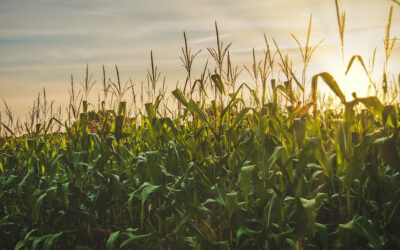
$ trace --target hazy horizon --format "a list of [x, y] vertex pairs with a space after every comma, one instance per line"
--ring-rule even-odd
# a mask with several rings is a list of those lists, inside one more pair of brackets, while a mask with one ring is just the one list
[[[77, 88], [84, 79], [85, 68], [88, 63], [94, 79], [100, 84], [102, 64], [106, 67], [109, 78], [115, 78], [114, 65], [118, 65], [123, 83], [131, 78], [136, 85], [146, 80], [146, 73], [150, 63], [150, 50], [153, 51], [156, 64], [167, 82], [168, 90], [172, 90], [177, 82], [184, 83], [185, 71], [179, 59], [183, 42], [183, 30], [187, 33], [189, 45], [193, 51], [203, 50], [194, 65], [196, 69], [202, 68], [206, 59], [211, 59], [207, 51], [207, 47], [215, 47], [214, 21], [217, 21], [222, 39], [226, 43], [232, 42], [231, 52], [234, 64], [241, 66], [250, 64], [252, 48], [259, 52], [265, 49], [263, 34], [276, 40], [280, 46], [296, 63], [301, 56], [291, 35], [293, 33], [303, 42], [305, 38], [310, 14], [313, 15], [311, 42], [313, 46], [322, 39], [326, 39], [314, 56], [310, 65], [310, 75], [322, 71], [328, 71], [339, 75], [342, 65], [339, 38], [334, 1], [302, 0], [263, 1], [259, 0], [243, 1], [234, 0], [212, 1], [181, 0], [177, 1], [121, 1], [117, 3], [109, 1], [11, 1], [7, 0], [0, 3], [0, 84], [0, 98], [4, 98], [16, 114], [22, 118], [40, 90], [45, 86], [49, 99], [56, 100], [56, 105], [62, 105], [68, 102], [68, 89], [70, 82], [70, 74], [73, 74]], [[341, 9], [346, 11], [345, 49], [346, 63], [353, 54], [361, 54], [367, 62], [374, 48], [378, 46], [376, 68], [378, 72], [381, 67], [383, 41], [390, 5], [394, 6], [391, 35], [400, 37], [400, 6], [386, 0], [353, 0], [351, 1], [340, 1]], [[356, 85], [348, 86], [342, 81], [338, 81], [347, 94], [356, 91], [361, 95], [365, 94], [367, 84], [361, 80]], [[396, 44], [390, 59], [390, 68], [397, 76], [400, 63], [400, 46]], [[242, 78], [246, 79], [248, 73], [242, 72]], [[0, 110], [5, 109], [2, 102]]]

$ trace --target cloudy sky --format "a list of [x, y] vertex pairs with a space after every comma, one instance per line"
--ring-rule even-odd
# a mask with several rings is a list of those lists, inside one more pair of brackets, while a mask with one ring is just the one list
[[[95, 79], [101, 80], [101, 66], [104, 65], [109, 74], [113, 74], [113, 65], [119, 65], [122, 81], [130, 79], [137, 83], [145, 79], [146, 71], [149, 65], [150, 50], [153, 50], [155, 60], [171, 90], [177, 81], [184, 82], [184, 70], [179, 59], [183, 39], [182, 32], [187, 31], [189, 43], [193, 50], [203, 49], [195, 68], [199, 68], [210, 57], [207, 53], [207, 48], [215, 46], [214, 29], [214, 19], [218, 22], [220, 33], [226, 43], [232, 42], [231, 52], [234, 62], [240, 66], [250, 63], [252, 48], [260, 52], [264, 49], [263, 34], [275, 39], [284, 50], [289, 53], [295, 62], [300, 58], [295, 41], [290, 37], [293, 32], [302, 42], [305, 37], [310, 14], [313, 15], [311, 40], [313, 44], [325, 39], [310, 66], [310, 74], [325, 70], [340, 75], [341, 64], [340, 47], [335, 9], [333, 0], [169, 0], [123, 0], [117, 1], [95, 0], [26, 0], [0, 0], [0, 98], [4, 98], [19, 116], [24, 114], [38, 91], [45, 87], [51, 99], [55, 99], [57, 104], [66, 104], [68, 97], [68, 88], [71, 72], [78, 83], [84, 80], [83, 74], [87, 62]], [[382, 44], [390, 6], [394, 4], [392, 35], [400, 37], [400, 6], [388, 0], [341, 0], [341, 8], [347, 12], [345, 43], [347, 60], [352, 54], [360, 54], [367, 60], [371, 55], [374, 48], [378, 46], [378, 57], [382, 52]], [[355, 84], [340, 82], [348, 94], [354, 90], [365, 94], [366, 84], [361, 80]], [[397, 75], [400, 68], [400, 44], [395, 47], [390, 63]], [[5, 107], [0, 103], [1, 110]], [[378, 59], [378, 66], [382, 65]]]

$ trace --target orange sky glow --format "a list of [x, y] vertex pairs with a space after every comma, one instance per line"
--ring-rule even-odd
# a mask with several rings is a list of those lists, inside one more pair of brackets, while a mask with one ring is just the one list
[[[400, 37], [400, 5], [388, 0], [355, 0], [339, 1], [342, 10], [346, 11], [345, 44], [344, 63], [342, 59], [334, 1], [330, 0], [257, 0], [241, 1], [237, 0], [205, 1], [186, 0], [166, 1], [117, 1], [61, 1], [38, 0], [32, 1], [18, 1], [4, 0], [0, 4], [0, 97], [6, 101], [18, 117], [23, 118], [38, 92], [45, 86], [49, 98], [57, 105], [65, 106], [68, 102], [68, 90], [72, 73], [77, 84], [84, 81], [85, 68], [88, 63], [94, 79], [100, 84], [102, 65], [104, 65], [110, 77], [114, 77], [114, 64], [119, 66], [122, 82], [132, 80], [138, 87], [141, 81], [146, 81], [146, 73], [150, 63], [150, 50], [153, 50], [155, 61], [166, 80], [168, 92], [174, 89], [177, 82], [184, 82], [185, 72], [179, 59], [183, 42], [182, 32], [186, 31], [189, 44], [193, 51], [201, 50], [198, 60], [194, 62], [195, 73], [199, 72], [206, 60], [212, 60], [206, 48], [215, 47], [214, 20], [218, 22], [222, 40], [226, 43], [232, 42], [231, 51], [233, 63], [241, 67], [251, 63], [253, 47], [260, 58], [265, 46], [263, 34], [276, 40], [280, 47], [293, 61], [296, 73], [300, 74], [300, 53], [293, 38], [292, 33], [304, 44], [309, 18], [312, 13], [311, 45], [317, 44], [320, 40], [325, 39], [313, 57], [309, 67], [308, 80], [316, 73], [327, 71], [333, 74], [348, 97], [355, 91], [359, 97], [368, 94], [368, 80], [359, 64], [355, 64], [348, 76], [344, 77], [344, 69], [352, 55], [362, 55], [367, 65], [375, 48], [377, 48], [375, 71], [381, 72], [384, 57], [383, 42], [390, 6], [394, 6], [391, 30], [391, 37]], [[400, 42], [394, 47], [389, 63], [389, 71], [398, 76], [400, 69]], [[249, 75], [243, 70], [240, 80], [245, 81], [250, 79]], [[95, 90], [91, 97], [93, 101], [97, 99], [97, 94]], [[4, 105], [0, 103], [0, 110], [4, 110]], [[276, 72], [275, 77], [284, 78]], [[377, 73], [374, 77], [379, 78], [381, 73]]]

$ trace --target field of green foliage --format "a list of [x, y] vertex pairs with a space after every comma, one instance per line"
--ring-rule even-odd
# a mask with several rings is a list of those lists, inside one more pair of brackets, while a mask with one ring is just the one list
[[[98, 108], [88, 103], [87, 97], [94, 84], [87, 69], [82, 91], [77, 91], [71, 81], [70, 102], [65, 118], [47, 102], [45, 92], [36, 99], [25, 123], [13, 121], [12, 113], [7, 105], [0, 132], [4, 136], [0, 140], [0, 249], [288, 249], [400, 249], [400, 165], [399, 110], [398, 93], [400, 81], [385, 70], [396, 39], [390, 36], [391, 9], [383, 48], [386, 56], [384, 71], [380, 80], [372, 79], [373, 64], [366, 65], [362, 57], [353, 55], [347, 63], [347, 72], [360, 63], [377, 95], [361, 98], [354, 94], [351, 100], [346, 99], [334, 78], [327, 71], [307, 78], [307, 70], [310, 59], [317, 46], [309, 45], [311, 19], [305, 46], [297, 40], [303, 61], [303, 68], [299, 76], [292, 68], [289, 57], [283, 54], [274, 39], [272, 47], [267, 37], [265, 55], [259, 60], [253, 52], [253, 65], [242, 71], [231, 62], [229, 48], [220, 41], [217, 28], [217, 46], [207, 49], [215, 66], [205, 65], [203, 74], [193, 76], [192, 65], [198, 53], [190, 51], [185, 34], [181, 60], [187, 72], [185, 84], [176, 88], [171, 95], [166, 92], [152, 55], [147, 87], [137, 99], [133, 83], [121, 84], [117, 66], [115, 80], [107, 80], [105, 70], [103, 78], [103, 93], [99, 94]], [[317, 86], [327, 86], [336, 99], [330, 102], [320, 94]], [[253, 83], [237, 83], [239, 73], [252, 75]], [[343, 42], [344, 14], [338, 12], [339, 31]], [[281, 71], [285, 79], [270, 79], [273, 71]], [[132, 98], [124, 97], [132, 91]]]

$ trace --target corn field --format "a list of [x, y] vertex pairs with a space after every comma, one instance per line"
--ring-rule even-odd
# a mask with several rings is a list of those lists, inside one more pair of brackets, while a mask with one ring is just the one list
[[[82, 88], [76, 87], [72, 75], [69, 107], [56, 109], [47, 99], [45, 89], [36, 99], [24, 122], [14, 119], [12, 110], [6, 103], [1, 123], [0, 156], [0, 248], [5, 249], [287, 249], [400, 249], [399, 96], [400, 78], [387, 71], [388, 60], [397, 38], [390, 36], [391, 8], [384, 42], [385, 60], [384, 71], [379, 81], [372, 76], [373, 64], [366, 64], [361, 56], [355, 55], [348, 60], [346, 75], [355, 63], [362, 65], [376, 94], [370, 96], [346, 98], [335, 79], [328, 71], [311, 76], [307, 74], [308, 65], [319, 44], [310, 45], [311, 17], [305, 46], [295, 37], [303, 63], [300, 75], [293, 69], [291, 59], [280, 50], [277, 42], [265, 36], [266, 48], [260, 60], [253, 50], [253, 64], [244, 68], [233, 65], [229, 45], [221, 41], [216, 23], [216, 47], [207, 49], [210, 58], [199, 75], [191, 71], [199, 52], [191, 50], [185, 32], [181, 60], [187, 75], [186, 79], [172, 91], [167, 91], [166, 84], [157, 67], [152, 53], [147, 79], [139, 88], [130, 80], [123, 84], [116, 66], [114, 80], [108, 79], [103, 67], [102, 91], [98, 93], [97, 106], [87, 98], [95, 83], [87, 67]], [[337, 6], [339, 32], [343, 49], [345, 13]], [[239, 83], [238, 76], [247, 73], [254, 80], [250, 83]], [[329, 97], [318, 89], [328, 88]], [[274, 78], [280, 71], [283, 77]]]

